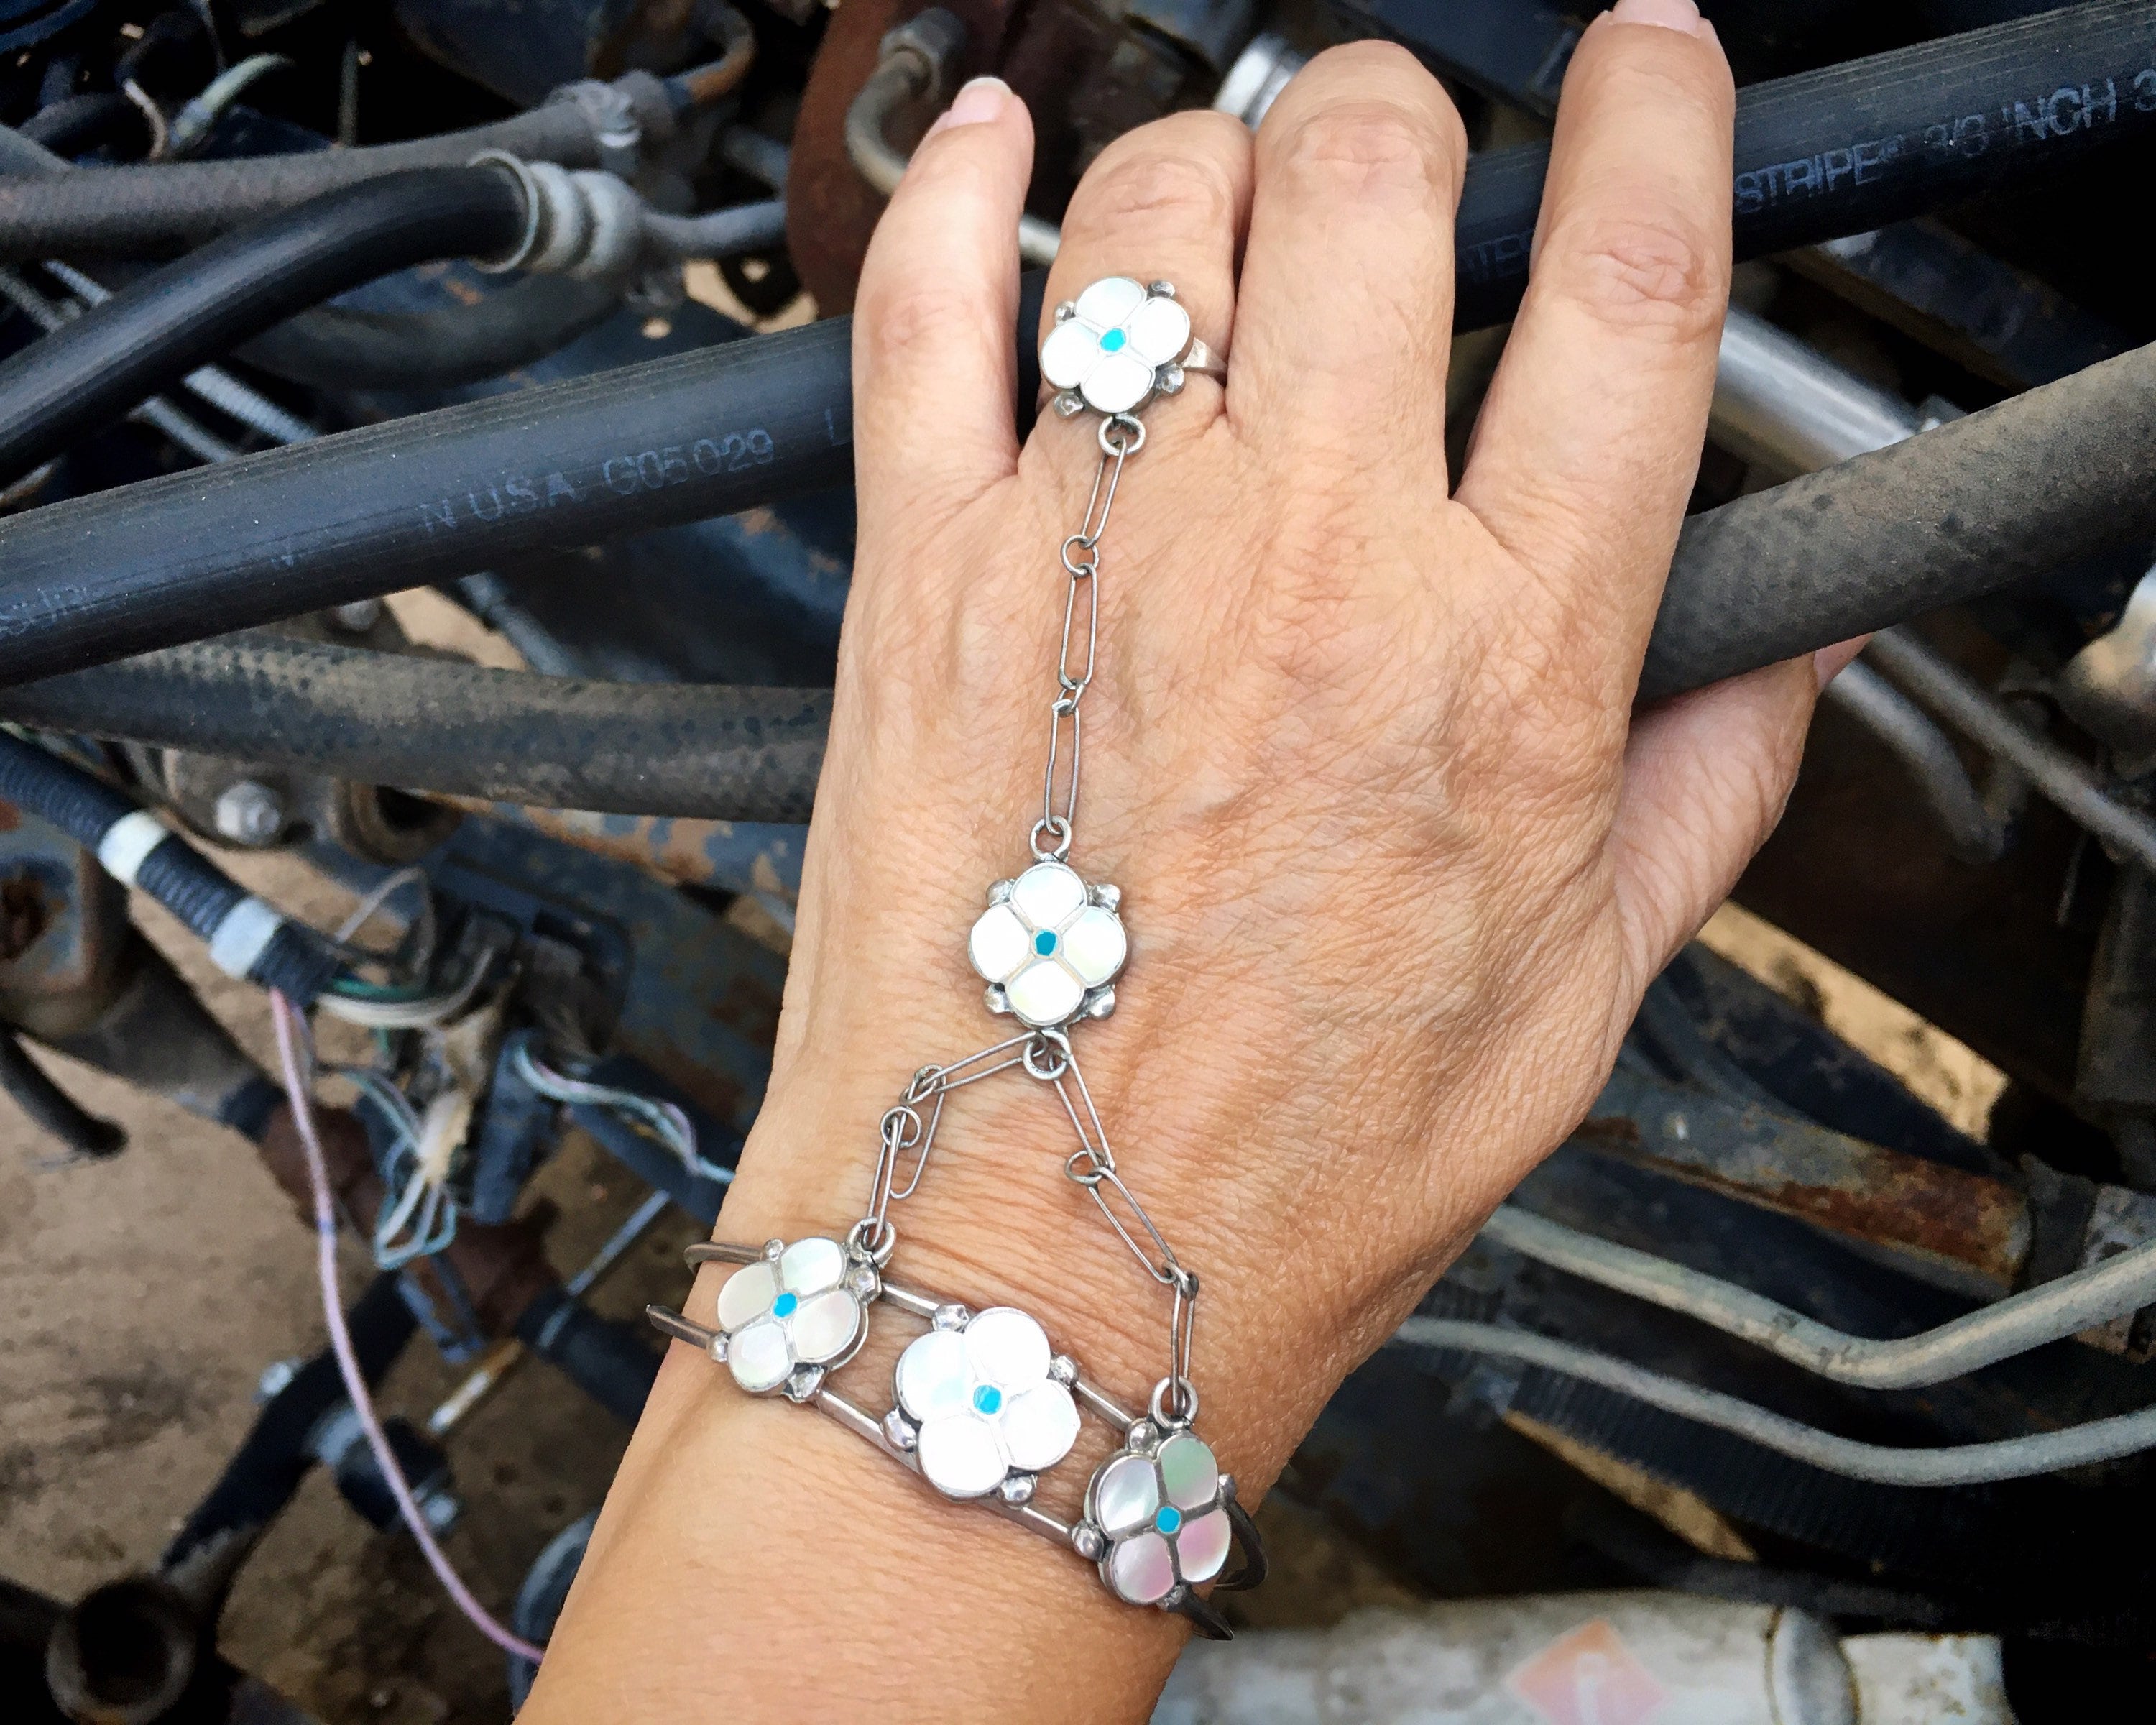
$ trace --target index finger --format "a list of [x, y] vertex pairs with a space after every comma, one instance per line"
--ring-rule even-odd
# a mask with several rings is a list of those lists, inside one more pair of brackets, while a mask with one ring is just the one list
[[1481, 413], [1456, 495], [1532, 574], [1544, 601], [1621, 648], [1627, 675], [1635, 675], [1702, 445], [1730, 271], [1732, 87], [1717, 39], [1689, 0], [1624, 0], [1586, 31], [1567, 71], [1527, 293]]

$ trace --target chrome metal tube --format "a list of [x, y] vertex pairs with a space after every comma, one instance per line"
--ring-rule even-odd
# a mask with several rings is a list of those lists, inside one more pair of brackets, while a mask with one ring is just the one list
[[1698, 1320], [1834, 1381], [1878, 1390], [1938, 1384], [2061, 1339], [2156, 1301], [2156, 1242], [2130, 1250], [1914, 1336], [1884, 1340], [1850, 1336], [1753, 1291], [1661, 1257], [1610, 1242], [1506, 1204], [1486, 1224], [1481, 1237], [1570, 1275]]
[[1928, 1449], [1898, 1448], [1861, 1442], [1823, 1431], [1722, 1393], [1697, 1388], [1621, 1359], [1561, 1340], [1487, 1324], [1418, 1315], [1404, 1321], [1392, 1339], [1394, 1345], [1505, 1358], [1598, 1385], [1685, 1419], [1731, 1433], [1776, 1453], [1843, 1476], [1905, 1487], [1939, 1487], [2020, 1478], [2123, 1457], [2156, 1447], [2156, 1407], [2013, 1439]]
[[1923, 417], [1904, 400], [1858, 377], [1804, 342], [1741, 306], [1731, 305], [1726, 314], [1709, 424], [1717, 440], [1751, 459], [1769, 461], [1798, 473], [1814, 471], [1902, 440], [1923, 429]]
[[2097, 769], [2017, 720], [2003, 704], [1904, 626], [1876, 634], [1866, 654], [1910, 695], [1985, 749], [2010, 763], [2029, 780], [2031, 788], [2102, 841], [2145, 869], [2156, 870], [2156, 821], [2112, 798]]
[[2006, 823], [1993, 815], [1946, 734], [1877, 671], [1861, 660], [1846, 666], [1826, 687], [1823, 697], [1855, 717], [1902, 762], [1925, 798], [1957, 855], [1967, 862], [1982, 863], [1997, 860], [2005, 847]]

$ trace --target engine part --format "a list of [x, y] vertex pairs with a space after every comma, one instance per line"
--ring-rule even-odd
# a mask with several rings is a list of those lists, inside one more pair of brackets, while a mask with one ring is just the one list
[[127, 1143], [126, 1133], [116, 1123], [92, 1115], [70, 1096], [27, 1054], [15, 1034], [0, 1029], [0, 1086], [30, 1121], [73, 1154], [100, 1158], [118, 1153]]
[[1924, 416], [1898, 397], [1866, 382], [1757, 315], [1733, 304], [1727, 312], [1720, 344], [1710, 424], [1715, 440], [1750, 459], [1764, 461], [1787, 472], [1804, 474], [1912, 437], [1925, 428]]
[[1969, 1725], [2014, 1725], [2004, 1689], [1999, 1642], [1989, 1636], [1861, 1635], [1839, 1640], [1822, 1620], [1800, 1610], [1710, 1601], [1675, 1594], [1614, 1593], [1446, 1601], [1410, 1610], [1368, 1609], [1327, 1630], [1255, 1630], [1224, 1645], [1193, 1643], [1180, 1657], [1153, 1716], [1155, 1725], [1279, 1725], [1322, 1717], [1330, 1725], [1403, 1725], [1440, 1718], [1494, 1725], [1657, 1720], [1670, 1725], [1912, 1725], [1951, 1717]]
[[2156, 1298], [2156, 1247], [2138, 1246], [1917, 1336], [1883, 1340], [1849, 1336], [1740, 1287], [1548, 1220], [1509, 1204], [1501, 1206], [1482, 1230], [1490, 1241], [1581, 1278], [1698, 1319], [1830, 1378], [1867, 1388], [1905, 1388], [1937, 1384], [2132, 1313]]
[[311, 1002], [341, 967], [341, 958], [326, 942], [239, 888], [213, 865], [124, 796], [28, 742], [0, 733], [0, 796], [40, 816], [96, 854], [100, 863], [116, 880], [148, 892], [208, 944], [212, 960], [228, 973]]
[[1857, 1480], [1915, 1489], [2019, 1479], [2138, 1455], [2156, 1445], [2156, 1407], [2027, 1435], [1976, 1444], [1917, 1449], [1879, 1445], [1820, 1430], [1717, 1391], [1703, 1389], [1572, 1343], [1473, 1322], [1415, 1315], [1403, 1322], [1394, 1344], [1509, 1358], [1596, 1385], [1691, 1421], [1732, 1433], [1768, 1451]]
[[[263, 613], [315, 609], [497, 564], [516, 554], [597, 541], [619, 531], [694, 520], [819, 490], [850, 477], [849, 328], [829, 320], [782, 335], [707, 349], [580, 381], [439, 410], [226, 464], [214, 475], [148, 481], [0, 522], [0, 631], [11, 636], [0, 656], [0, 684], [264, 621]], [[20, 536], [33, 524], [53, 535], [54, 587]], [[120, 624], [127, 638], [103, 652], [91, 624]], [[161, 523], [151, 495], [186, 518], [184, 535]], [[183, 570], [167, 561], [180, 543], [192, 547]], [[18, 655], [34, 647], [44, 663], [26, 668]], [[91, 557], [118, 562], [101, 581]], [[69, 596], [64, 614], [50, 601], [62, 591]], [[102, 589], [113, 612], [91, 598]]]
[[[654, 5], [645, 0], [551, 0], [544, 6], [519, 12], [516, 28], [504, 28], [500, 8], [487, 0], [397, 0], [395, 16], [406, 33], [423, 52], [521, 106], [536, 103], [561, 85], [587, 76], [612, 77], [628, 66], [659, 73], [683, 72], [699, 105], [715, 101], [739, 86], [755, 61], [756, 38], [747, 22], [733, 8], [706, 0]], [[721, 48], [720, 57], [684, 72], [713, 44]]]
[[386, 313], [334, 305], [320, 305], [264, 332], [238, 348], [236, 357], [275, 376], [325, 390], [440, 389], [494, 377], [553, 353], [613, 314], [621, 303], [620, 284], [533, 275], [468, 304], [411, 313]]
[[2114, 625], [2087, 645], [2066, 664], [2056, 682], [2056, 698], [2071, 717], [2120, 753], [2122, 768], [2128, 777], [2139, 777], [2156, 759], [2156, 571], [2138, 582]]
[[1440, 74], [1457, 80], [1485, 94], [1514, 103], [1543, 116], [1553, 116], [1564, 73], [1580, 35], [1579, 25], [1565, 8], [1539, 0], [1473, 0], [1439, 8], [1416, 5], [1413, 0], [1332, 0], [1332, 4], [1358, 34], [1380, 35], [1404, 44]]
[[519, 246], [534, 217], [516, 181], [496, 169], [423, 169], [367, 181], [218, 240], [141, 281], [0, 365], [0, 478], [27, 471], [140, 400], [264, 329], [351, 286], [411, 264], [446, 256], [499, 256]]
[[[1898, 443], [1686, 519], [1642, 675], [1642, 698], [1656, 700], [2047, 573], [2075, 558], [2142, 540], [2156, 530], [2156, 490], [2140, 470], [2141, 454], [2156, 439], [2156, 350], [2142, 349]], [[2139, 495], [2152, 499], [2148, 516], [2120, 507]]]
[[2023, 775], [2035, 791], [2052, 802], [2100, 839], [2147, 869], [2156, 869], [2156, 821], [2111, 794], [2102, 774], [2065, 749], [2020, 722], [1998, 701], [1906, 627], [1880, 630], [1866, 652], [1910, 694]]
[[2005, 852], [2009, 823], [1989, 808], [1948, 738], [1919, 709], [1862, 659], [1847, 665], [1827, 685], [1821, 698], [1853, 715], [1904, 763], [1946, 834], [1956, 857], [1974, 865], [1994, 861]]
[[384, 175], [435, 167], [461, 167], [482, 151], [498, 150], [522, 159], [584, 169], [605, 165], [625, 104], [636, 127], [631, 139], [660, 142], [673, 134], [676, 105], [664, 85], [647, 74], [635, 74], [590, 97], [578, 86], [522, 115], [491, 125], [403, 144], [208, 162], [81, 169], [73, 173], [43, 175], [21, 159], [21, 139], [0, 144], [0, 260], [17, 261], [49, 257], [138, 256], [208, 243], [231, 229]]
[[1, 694], [0, 710], [20, 721], [97, 734], [110, 732], [217, 757], [287, 767], [372, 785], [577, 809], [778, 822], [805, 821], [819, 773], [829, 707], [829, 691], [594, 683], [258, 634], [120, 663]]

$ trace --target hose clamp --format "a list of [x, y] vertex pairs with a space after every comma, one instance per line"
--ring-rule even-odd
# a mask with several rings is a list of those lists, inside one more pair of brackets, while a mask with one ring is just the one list
[[634, 190], [615, 175], [599, 171], [570, 171], [547, 162], [527, 162], [501, 151], [486, 151], [474, 158], [472, 165], [501, 167], [516, 179], [526, 203], [527, 221], [518, 244], [503, 258], [480, 262], [478, 267], [492, 274], [520, 270], [544, 274], [562, 274], [584, 280], [612, 280], [627, 274], [642, 253], [644, 206]]
[[506, 172], [517, 184], [526, 206], [523, 233], [510, 251], [498, 259], [473, 260], [476, 268], [485, 273], [502, 274], [522, 268], [539, 249], [548, 200], [531, 166], [510, 152], [490, 149], [475, 155], [467, 165], [475, 167], [493, 167]]

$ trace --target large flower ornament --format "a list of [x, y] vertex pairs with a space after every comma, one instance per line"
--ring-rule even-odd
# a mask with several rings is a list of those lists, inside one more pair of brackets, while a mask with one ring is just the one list
[[1065, 1380], [1074, 1374], [1068, 1363], [1054, 1359], [1045, 1333], [1031, 1317], [1014, 1308], [997, 1307], [968, 1317], [954, 1307], [938, 1315], [937, 1326], [916, 1339], [901, 1355], [895, 1373], [898, 1406], [886, 1429], [901, 1446], [912, 1448], [922, 1475], [942, 1492], [953, 1498], [973, 1499], [999, 1491], [1009, 1502], [1023, 1502], [1032, 1495], [1034, 1475], [1065, 1459], [1076, 1440], [1080, 1422], [1076, 1404]]
[[1116, 911], [1121, 896], [1114, 886], [1088, 887], [1075, 870], [1060, 862], [1044, 861], [991, 889], [988, 908], [972, 928], [968, 951], [975, 968], [989, 983], [985, 997], [991, 1012], [1012, 1014], [1033, 1029], [1052, 1028], [1078, 1016], [1104, 1016], [1114, 1009], [1112, 982], [1127, 957], [1127, 938]]
[[1108, 414], [1127, 413], [1144, 403], [1157, 389], [1173, 393], [1183, 381], [1176, 363], [1189, 346], [1192, 322], [1166, 283], [1155, 283], [1150, 289], [1127, 277], [1109, 277], [1093, 283], [1074, 300], [1057, 308], [1058, 321], [1040, 349], [1041, 375], [1065, 394], [1059, 404], [1073, 412], [1079, 403]]
[[1160, 1604], [1178, 1589], [1213, 1579], [1224, 1568], [1235, 1532], [1225, 1503], [1229, 1492], [1209, 1446], [1185, 1430], [1159, 1438], [1151, 1426], [1141, 1421], [1123, 1450], [1099, 1468], [1087, 1488], [1086, 1520], [1103, 1538], [1097, 1558], [1102, 1579], [1118, 1597], [1135, 1604]]
[[813, 1236], [787, 1245], [775, 1240], [766, 1245], [764, 1260], [737, 1268], [721, 1289], [716, 1303], [721, 1347], [715, 1348], [742, 1390], [760, 1394], [783, 1389], [798, 1400], [812, 1396], [825, 1373], [849, 1358], [866, 1334], [865, 1299], [872, 1296], [876, 1285], [873, 1268], [854, 1263], [839, 1241]]

